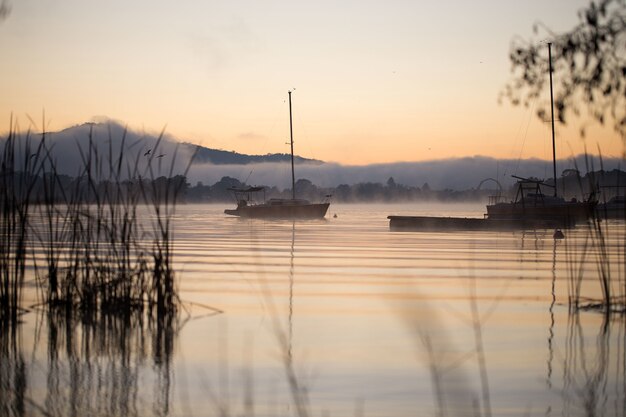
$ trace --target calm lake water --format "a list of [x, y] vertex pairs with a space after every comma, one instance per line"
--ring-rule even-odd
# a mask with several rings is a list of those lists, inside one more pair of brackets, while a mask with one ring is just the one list
[[[585, 251], [589, 232], [585, 227], [565, 231], [566, 239], [555, 242], [552, 231], [419, 233], [389, 231], [388, 214], [482, 217], [484, 204], [397, 205], [332, 205], [324, 221], [262, 221], [225, 217], [222, 205], [179, 205], [175, 221], [175, 259], [180, 295], [186, 306], [178, 322], [160, 326], [112, 321], [93, 323], [63, 317], [52, 320], [36, 308], [26, 315], [15, 343], [5, 348], [0, 366], [0, 401], [9, 415], [49, 415], [287, 416], [300, 415], [357, 416], [488, 415], [489, 410], [497, 416], [626, 415], [625, 325], [623, 317], [605, 321], [603, 315], [589, 310], [570, 315], [567, 305], [569, 278], [582, 273], [584, 297], [600, 297], [595, 252]], [[614, 276], [624, 287], [624, 223], [611, 223], [605, 244]]]

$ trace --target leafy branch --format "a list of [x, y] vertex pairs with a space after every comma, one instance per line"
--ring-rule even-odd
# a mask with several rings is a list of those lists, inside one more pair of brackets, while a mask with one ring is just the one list
[[[542, 23], [535, 23], [533, 30], [536, 36], [542, 35], [543, 42], [515, 38], [511, 44], [509, 56], [512, 66], [512, 78], [501, 93], [501, 98], [506, 97], [512, 104], [528, 106], [547, 90], [548, 75], [548, 63], [546, 41], [552, 43], [555, 92], [555, 110], [559, 121], [565, 124], [569, 119], [569, 115], [581, 116], [581, 107], [586, 108], [589, 116], [602, 125], [613, 121], [613, 127], [626, 142], [626, 0], [600, 0], [579, 11], [580, 23], [567, 33], [559, 34], [555, 33]], [[542, 119], [546, 118], [549, 103], [543, 102], [538, 105], [537, 115]], [[580, 130], [581, 136], [585, 137], [585, 125]]]

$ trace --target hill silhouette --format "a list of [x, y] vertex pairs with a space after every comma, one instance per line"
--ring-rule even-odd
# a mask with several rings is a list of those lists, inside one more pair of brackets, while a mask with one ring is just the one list
[[[262, 155], [251, 155], [239, 153], [232, 151], [227, 151], [199, 146], [198, 151], [195, 158], [194, 163], [211, 163], [217, 165], [226, 165], [230, 164], [237, 165], [245, 165], [253, 163], [273, 163], [290, 162], [290, 154], [279, 153]], [[318, 160], [310, 159], [295, 155], [294, 158], [295, 162], [300, 163], [322, 164], [323, 162]], [[193, 149], [196, 145], [185, 143], [182, 145]]]
[[[286, 163], [290, 161], [290, 155], [284, 154], [249, 155], [235, 152], [209, 148], [180, 141], [167, 133], [151, 132], [141, 132], [129, 129], [114, 120], [101, 123], [89, 122], [74, 126], [55, 132], [45, 132], [45, 142], [61, 174], [74, 175], [83, 167], [83, 158], [90, 148], [106, 160], [109, 155], [122, 155], [122, 166], [142, 165], [150, 156], [159, 158], [161, 165], [168, 168], [174, 163], [173, 172], [178, 172], [186, 165], [195, 151], [194, 164], [229, 165], [241, 165], [265, 163]], [[295, 156], [296, 163], [322, 164], [322, 161]], [[39, 142], [43, 134], [30, 134], [31, 142]]]
[[[138, 172], [143, 172], [150, 158], [155, 158], [153, 167], [158, 170], [157, 175], [177, 175], [183, 172], [192, 155], [197, 151], [187, 178], [192, 183], [214, 184], [224, 177], [236, 178], [240, 181], [282, 188], [290, 187], [290, 155], [281, 153], [261, 155], [252, 155], [194, 145], [180, 140], [167, 133], [128, 130], [115, 120], [100, 123], [85, 123], [55, 132], [46, 133], [46, 141], [60, 174], [77, 176], [82, 167], [84, 154], [91, 147], [103, 158], [122, 153], [122, 167], [138, 167]], [[552, 171], [550, 161], [535, 158], [521, 159], [501, 159], [485, 156], [477, 156], [421, 161], [382, 163], [357, 166], [350, 166], [296, 156], [296, 179], [306, 179], [323, 188], [337, 187], [342, 184], [383, 183], [392, 176], [397, 183], [417, 188], [427, 183], [434, 189], [466, 190], [476, 187], [487, 178], [495, 178], [505, 188], [515, 183], [514, 174], [525, 177], [549, 178]], [[602, 168], [606, 171], [624, 168], [624, 158], [604, 157], [602, 162], [598, 157], [579, 155], [557, 161], [558, 172], [578, 167], [582, 174]], [[31, 134], [32, 141], [38, 141], [42, 134]], [[107, 170], [111, 162], [104, 160], [102, 169]]]

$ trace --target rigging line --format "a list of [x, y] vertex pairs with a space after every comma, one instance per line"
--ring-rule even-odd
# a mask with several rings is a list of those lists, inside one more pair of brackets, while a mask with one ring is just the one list
[[[531, 105], [527, 113], [526, 127], [525, 128], [524, 133], [521, 139], [522, 141], [516, 163], [514, 172], [517, 173], [519, 172], [519, 168], [527, 137], [531, 120], [532, 119], [537, 100], [535, 97], [531, 103]], [[506, 168], [505, 173], [506, 175]]]
[[[299, 113], [297, 116], [300, 128], [301, 128], [302, 132], [302, 136], [304, 140], [299, 142], [305, 144], [306, 151], [310, 151], [309, 146], [310, 142], [309, 141], [308, 133], [305, 125]], [[302, 157], [302, 154], [298, 155]]]
[[[266, 134], [260, 133], [260, 140], [261, 144], [260, 149], [268, 150], [268, 144], [273, 135], [274, 132], [279, 119], [282, 117], [282, 114], [286, 100], [282, 99], [280, 104], [275, 107], [274, 105], [272, 106], [274, 110], [271, 112], [275, 115], [272, 118], [272, 123], [269, 129]], [[254, 172], [258, 163], [254, 163], [251, 170], [248, 174], [244, 182], [246, 184]], [[248, 166], [243, 166], [239, 171], [241, 176], [245, 175], [244, 173]], [[269, 154], [273, 152], [266, 151], [265, 154]]]
[[[311, 155], [311, 145], [312, 141], [309, 140], [308, 132], [305, 124], [301, 116], [302, 112], [295, 112], [296, 118], [299, 123], [299, 127], [303, 133], [298, 136], [304, 139], [298, 142], [301, 144], [304, 144], [305, 152], [296, 152], [294, 151], [297, 156], [304, 158], [303, 154], [304, 155]], [[309, 174], [318, 175], [319, 177], [319, 172], [322, 170], [321, 165], [315, 164], [309, 166], [308, 164], [306, 165], [310, 167]], [[309, 180], [313, 179], [309, 175]], [[294, 139], [294, 145], [296, 142]], [[301, 168], [301, 172], [303, 171]]]
[[[280, 126], [283, 126], [282, 120], [287, 118], [286, 113], [288, 116], [288, 110], [284, 110], [287, 106], [287, 99], [282, 98], [275, 112], [272, 124], [268, 133], [265, 137], [265, 144], [264, 148], [269, 150], [267, 145], [270, 141], [274, 143], [275, 139], [272, 137], [276, 136], [280, 138], [283, 134], [282, 129], [276, 129], [276, 127], [280, 121]], [[280, 161], [271, 163], [277, 165], [274, 169], [280, 178], [287, 178], [287, 169], [285, 164]], [[268, 154], [287, 154], [290, 152], [285, 152], [282, 145], [277, 149], [266, 153]], [[284, 188], [283, 184], [279, 184], [280, 180], [274, 179], [275, 183], [272, 185], [280, 188]], [[290, 143], [288, 139], [282, 141], [287, 143]], [[275, 134], [276, 130], [282, 131]]]
[[[549, 137], [550, 139], [548, 145], [545, 140], [542, 140], [543, 150], [543, 159], [546, 160], [552, 160], [552, 154], [551, 156], [552, 146], [551, 136], [551, 131], [552, 130], [548, 129]], [[543, 178], [547, 178], [551, 177], [551, 174], [548, 174], [548, 170], [551, 170], [552, 166], [544, 165], [544, 173]], [[543, 124], [551, 123], [551, 120], [542, 120]], [[545, 156], [549, 154], [551, 155], [547, 158]], [[555, 134], [556, 136], [556, 131]]]
[[250, 177], [254, 171], [254, 168], [252, 168], [249, 173], [244, 182], [244, 184], [247, 184]]
[[267, 143], [272, 136], [279, 119], [283, 118], [284, 117], [283, 112], [285, 105], [286, 101], [287, 100], [283, 99], [280, 104], [278, 109], [274, 111], [274, 115], [273, 120], [267, 135], [265, 136], [264, 137], [264, 142], [263, 144], [265, 149], [267, 149]]
[[[280, 119], [286, 122], [281, 122], [281, 126], [286, 126], [286, 130], [279, 135], [283, 136], [284, 134], [283, 146], [287, 146], [287, 150], [283, 147], [281, 149], [280, 153], [283, 155], [290, 155], [289, 117], [288, 99], [284, 98], [282, 101]], [[283, 190], [287, 188], [291, 188], [291, 182], [286, 179], [291, 179], [291, 167], [289, 162], [286, 163], [282, 161], [278, 161], [280, 172], [280, 181], [285, 181], [280, 184], [278, 184]]]

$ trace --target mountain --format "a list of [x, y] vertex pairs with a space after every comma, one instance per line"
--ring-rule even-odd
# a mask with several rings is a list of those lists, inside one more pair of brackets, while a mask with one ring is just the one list
[[[499, 159], [478, 155], [469, 157], [407, 162], [384, 163], [355, 166], [332, 163], [296, 156], [296, 179], [307, 179], [319, 187], [336, 187], [342, 184], [375, 183], [385, 183], [392, 177], [396, 183], [408, 186], [421, 187], [426, 184], [433, 189], [464, 190], [474, 188], [493, 188], [497, 183], [492, 180], [485, 183], [485, 179], [495, 179], [504, 189], [515, 182], [512, 174], [524, 177], [550, 178], [552, 171], [551, 161], [533, 158], [527, 159]], [[133, 176], [137, 173], [145, 173], [151, 160], [155, 176], [184, 173], [196, 146], [192, 144], [182, 142], [170, 135], [155, 133], [144, 133], [125, 129], [123, 125], [111, 121], [104, 123], [86, 123], [46, 134], [46, 141], [60, 174], [76, 176], [84, 165], [83, 160], [91, 151], [92, 159], [100, 159], [100, 169], [106, 170], [119, 160], [110, 161], [107, 155], [123, 155], [121, 162], [125, 176]], [[187, 177], [190, 183], [214, 184], [227, 176], [252, 184], [274, 186], [284, 188], [291, 187], [290, 156], [286, 154], [249, 155], [198, 146], [198, 151]], [[557, 161], [558, 173], [578, 166], [582, 174], [602, 168], [606, 171], [623, 168], [626, 164], [623, 158], [599, 157], [578, 155], [574, 157]], [[33, 135], [32, 139], [36, 140], [41, 136]]]
[[[70, 127], [57, 132], [47, 132], [44, 139], [60, 174], [77, 175], [84, 165], [84, 161], [91, 151], [92, 158], [100, 159], [105, 169], [110, 164], [109, 155], [113, 155], [117, 164], [117, 157], [122, 154], [122, 166], [127, 167], [130, 172], [136, 165], [142, 171], [150, 157], [156, 158], [161, 171], [174, 167], [173, 172], [183, 172], [197, 147], [197, 152], [193, 161], [194, 165], [242, 165], [266, 163], [289, 163], [290, 154], [249, 155], [204, 147], [182, 142], [168, 134], [148, 133], [129, 130], [117, 122], [109, 121], [104, 123], [86, 123]], [[322, 164], [322, 161], [295, 156], [296, 164]], [[42, 134], [30, 134], [31, 144], [39, 143]]]
[[[243, 154], [231, 151], [220, 150], [199, 146], [197, 153], [194, 159], [194, 163], [198, 164], [205, 163], [209, 163], [217, 165], [225, 165], [229, 164], [238, 165], [245, 165], [255, 163], [279, 163], [290, 162], [290, 154], [278, 153], [279, 154], [251, 155]], [[295, 155], [294, 160], [295, 163], [301, 163], [322, 164], [322, 161], [305, 158]], [[196, 145], [185, 143], [182, 145], [190, 148], [194, 149]]]

